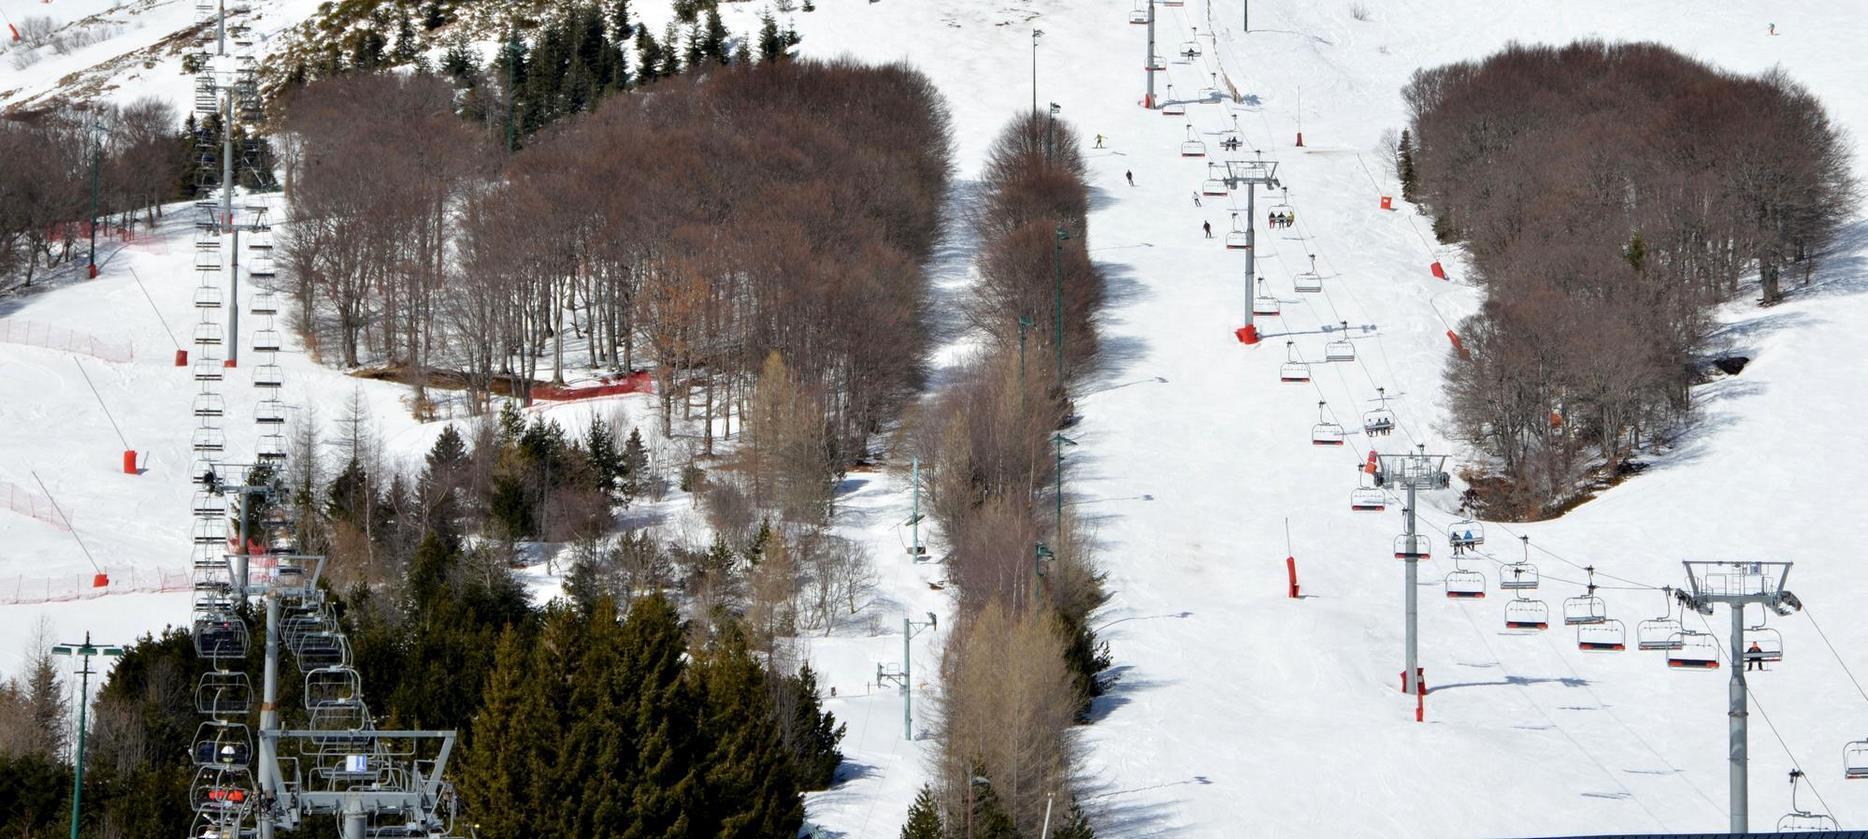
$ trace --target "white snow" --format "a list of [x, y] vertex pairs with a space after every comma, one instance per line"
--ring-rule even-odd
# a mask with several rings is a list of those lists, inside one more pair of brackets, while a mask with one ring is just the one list
[[[1141, 109], [1143, 28], [1126, 23], [1132, 2], [820, 0], [816, 13], [794, 13], [806, 55], [910, 61], [948, 92], [958, 140], [956, 206], [964, 207], [989, 140], [1016, 110], [1031, 106], [1032, 27], [1045, 30], [1037, 49], [1037, 101], [1058, 103], [1082, 136], [1107, 135], [1109, 149], [1093, 151], [1091, 249], [1111, 281], [1106, 364], [1080, 390], [1068, 494], [1097, 524], [1114, 600], [1098, 622], [1116, 657], [1118, 680], [1087, 728], [1089, 799], [1103, 836], [1466, 836], [1721, 829], [1725, 826], [1725, 671], [1670, 672], [1655, 651], [1583, 654], [1560, 622], [1539, 635], [1505, 635], [1496, 563], [1467, 562], [1492, 582], [1485, 600], [1447, 601], [1439, 580], [1452, 566], [1442, 537], [1421, 572], [1422, 661], [1430, 688], [1423, 725], [1400, 690], [1402, 564], [1391, 557], [1401, 503], [1375, 514], [1350, 511], [1351, 470], [1372, 446], [1392, 453], [1418, 442], [1459, 457], [1438, 398], [1448, 325], [1479, 305], [1456, 252], [1432, 245], [1425, 218], [1376, 205], [1394, 186], [1376, 147], [1382, 131], [1403, 126], [1399, 90], [1415, 68], [1484, 55], [1512, 40], [1556, 42], [1585, 36], [1662, 42], [1737, 72], [1782, 65], [1859, 138], [1868, 130], [1866, 19], [1849, 0], [1527, 4], [1461, 0], [1257, 0], [1246, 35], [1237, 0], [1162, 9], [1159, 45], [1177, 94], [1197, 92], [1220, 67], [1249, 103], [1190, 102], [1185, 120]], [[1752, 828], [1766, 830], [1789, 805], [1783, 779], [1794, 758], [1810, 776], [1800, 803], [1858, 827], [1868, 823], [1868, 785], [1841, 784], [1842, 744], [1868, 735], [1868, 708], [1815, 629], [1818, 624], [1851, 668], [1868, 671], [1868, 628], [1855, 618], [1868, 587], [1852, 552], [1868, 536], [1846, 436], [1868, 413], [1860, 360], [1868, 346], [1861, 220], [1816, 287], [1769, 311], [1733, 303], [1717, 341], [1755, 359], [1742, 374], [1698, 389], [1701, 421], [1687, 441], [1642, 474], [1552, 523], [1488, 527], [1486, 554], [1517, 559], [1516, 533], [1529, 534], [1553, 615], [1594, 564], [1610, 615], [1633, 627], [1663, 610], [1659, 592], [1614, 586], [1681, 584], [1680, 559], [1797, 560], [1789, 585], [1809, 609], [1779, 620], [1787, 656], [1752, 679]], [[67, 354], [0, 343], [0, 482], [31, 487], [37, 470], [103, 564], [172, 569], [186, 566], [190, 382], [127, 270], [134, 267], [177, 332], [193, 322], [186, 224], [174, 215], [166, 241], [113, 254], [103, 278], [0, 301], [0, 315], [129, 339], [137, 355], [128, 365], [80, 358], [134, 448], [150, 453], [145, 475], [120, 475], [117, 439]], [[901, 615], [937, 611], [942, 627], [915, 638], [917, 729], [929, 730], [937, 655], [950, 615], [937, 564], [912, 565], [902, 547], [909, 500], [904, 474], [853, 473], [842, 497], [843, 528], [872, 547], [882, 580], [878, 604], [809, 649], [832, 710], [849, 725], [847, 781], [808, 800], [811, 821], [829, 836], [893, 836], [926, 771], [931, 740], [903, 741], [900, 695], [873, 685], [876, 665], [900, 665]], [[1200, 221], [1228, 229], [1228, 197], [1190, 201], [1235, 113], [1248, 145], [1278, 161], [1299, 226], [1260, 233], [1261, 271], [1284, 304], [1257, 348], [1239, 346], [1242, 257], [1200, 237]], [[287, 400], [331, 421], [352, 388], [362, 390], [395, 458], [418, 457], [437, 429], [414, 424], [393, 386], [356, 381], [286, 352]], [[183, 619], [183, 595], [140, 595], [0, 610], [0, 639], [20, 639], [44, 615], [63, 637], [91, 628], [108, 642]], [[69, 533], [0, 508], [0, 579], [91, 572]], [[1353, 325], [1358, 362], [1313, 366], [1313, 384], [1279, 384], [1286, 335], [1314, 362], [1338, 320]], [[934, 278], [947, 306], [969, 280], [967, 235], [957, 230]], [[1384, 386], [1402, 428], [1370, 445], [1356, 421]], [[1312, 447], [1307, 436], [1322, 398], [1351, 433], [1347, 447]], [[1453, 496], [1440, 492], [1422, 503], [1426, 532], [1445, 531]], [[1291, 282], [1315, 252], [1327, 292], [1299, 296]], [[1193, 64], [1172, 55], [1194, 26], [1218, 36]], [[1206, 137], [1211, 158], [1179, 157], [1187, 121]], [[1285, 555], [1295, 555], [1305, 599], [1285, 598]], [[16, 670], [20, 643], [0, 643], [0, 673]], [[727, 23], [743, 33], [756, 9], [733, 4]], [[247, 389], [237, 375], [225, 386], [233, 418]], [[0, 66], [0, 96], [23, 85]], [[165, 92], [186, 105], [186, 76]], [[1426, 273], [1443, 259], [1455, 283]], [[186, 3], [155, 4], [185, 20]]]

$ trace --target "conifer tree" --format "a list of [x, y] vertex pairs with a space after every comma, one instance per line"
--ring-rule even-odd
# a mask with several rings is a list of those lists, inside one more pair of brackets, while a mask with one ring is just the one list
[[708, 8], [702, 33], [700, 48], [703, 58], [721, 65], [730, 63], [728, 48], [729, 35], [717, 8]]
[[760, 16], [760, 29], [758, 37], [759, 51], [759, 59], [764, 63], [787, 56], [783, 33], [779, 30], [776, 19], [770, 11], [763, 11]]
[[657, 70], [657, 75], [663, 77], [671, 77], [676, 75], [682, 70], [682, 56], [677, 46], [680, 42], [679, 32], [674, 21], [669, 21], [664, 29], [659, 56], [660, 60]]
[[645, 489], [649, 477], [647, 451], [638, 429], [633, 428], [625, 443], [621, 454], [619, 467], [620, 487], [626, 501], [630, 501], [639, 496]]
[[584, 442], [585, 454], [597, 489], [604, 493], [606, 498], [613, 496], [618, 491], [625, 474], [624, 452], [618, 450], [614, 428], [599, 416], [593, 414], [590, 426], [586, 430]]
[[937, 801], [930, 786], [924, 785], [919, 792], [909, 811], [908, 816], [900, 835], [900, 839], [945, 839], [945, 833]]
[[833, 714], [823, 710], [814, 670], [806, 662], [795, 677], [789, 679], [788, 689], [793, 692], [792, 719], [785, 728], [802, 788], [807, 790], [826, 789], [834, 782], [843, 757], [839, 745], [848, 727], [838, 724]]
[[1065, 815], [1051, 835], [1055, 839], [1094, 839], [1095, 833], [1087, 817], [1077, 803], [1073, 801], [1067, 815]]
[[394, 65], [405, 65], [413, 62], [421, 52], [412, 20], [405, 9], [399, 9], [397, 19], [397, 32], [391, 54]]
[[1415, 201], [1418, 188], [1418, 178], [1415, 166], [1410, 131], [1403, 128], [1397, 147], [1397, 168], [1402, 187], [1402, 198], [1411, 202]]
[[663, 47], [654, 37], [646, 26], [636, 28], [635, 43], [638, 59], [638, 84], [646, 84], [662, 76], [661, 69], [664, 63]]
[[794, 836], [803, 821], [803, 804], [790, 756], [784, 749], [766, 690], [764, 669], [749, 651], [744, 633], [730, 623], [697, 658], [692, 670], [696, 685], [706, 703], [701, 728], [711, 747], [705, 759], [705, 789], [703, 803], [696, 816], [710, 821], [696, 826], [706, 833], [725, 836]]
[[482, 698], [484, 703], [471, 724], [471, 735], [462, 756], [460, 792], [473, 822], [484, 837], [518, 837], [531, 835], [532, 806], [531, 792], [538, 787], [534, 777], [533, 738], [545, 734], [536, 720], [527, 718], [528, 691], [538, 685], [531, 672], [531, 657], [518, 632], [510, 628], [502, 634], [495, 653], [494, 666]]
[[616, 677], [631, 690], [635, 707], [622, 709], [629, 739], [635, 746], [632, 789], [627, 799], [635, 817], [630, 836], [686, 835], [690, 822], [687, 812], [697, 801], [704, 781], [695, 728], [699, 702], [686, 675], [686, 635], [674, 605], [658, 593], [636, 600], [622, 628], [622, 666]]

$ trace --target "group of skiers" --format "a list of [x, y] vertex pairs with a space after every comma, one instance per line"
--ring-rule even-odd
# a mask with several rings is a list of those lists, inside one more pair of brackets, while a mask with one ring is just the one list
[[1288, 228], [1294, 225], [1294, 213], [1287, 211], [1282, 213], [1274, 212], [1268, 214], [1268, 225], [1272, 228]]

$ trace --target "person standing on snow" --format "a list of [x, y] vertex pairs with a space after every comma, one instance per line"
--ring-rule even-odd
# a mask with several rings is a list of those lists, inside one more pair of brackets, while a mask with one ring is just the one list
[[1213, 239], [1210, 222], [1204, 221], [1202, 225], [1205, 239]]
[[1099, 133], [1095, 135], [1095, 142], [1094, 147], [1099, 149], [1104, 148], [1104, 135]]
[[1125, 177], [1128, 183], [1131, 187], [1135, 186], [1132, 170], [1125, 170]]

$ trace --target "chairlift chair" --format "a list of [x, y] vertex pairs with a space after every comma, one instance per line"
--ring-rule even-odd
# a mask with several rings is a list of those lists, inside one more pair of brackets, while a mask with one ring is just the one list
[[196, 381], [210, 382], [221, 381], [224, 376], [224, 367], [221, 359], [203, 357], [195, 361], [193, 368], [193, 376]]
[[1233, 213], [1231, 229], [1226, 235], [1224, 242], [1226, 249], [1243, 250], [1251, 247], [1251, 234], [1242, 221], [1238, 213]]
[[203, 321], [196, 324], [193, 331], [193, 343], [199, 346], [217, 346], [223, 343], [223, 333], [220, 324], [214, 321]]
[[1679, 649], [1682, 622], [1672, 616], [1672, 587], [1665, 587], [1661, 590], [1667, 598], [1666, 608], [1660, 617], [1641, 621], [1637, 625], [1637, 649], [1650, 651]]
[[1177, 53], [1180, 56], [1190, 61], [1194, 58], [1198, 57], [1203, 53], [1196, 40], [1188, 40], [1180, 43]]
[[1444, 580], [1446, 596], [1450, 599], [1483, 599], [1486, 595], [1486, 579], [1480, 571], [1460, 569], [1447, 573]]
[[1584, 569], [1588, 575], [1585, 594], [1565, 599], [1563, 603], [1564, 624], [1572, 625], [1600, 624], [1607, 620], [1605, 602], [1595, 594], [1597, 587], [1593, 582], [1594, 566], [1589, 566]]
[[1475, 521], [1469, 516], [1448, 526], [1448, 537], [1449, 545], [1465, 549], [1470, 549], [1484, 543], [1484, 529], [1482, 524]]
[[1317, 256], [1310, 254], [1310, 270], [1295, 275], [1294, 282], [1295, 290], [1300, 293], [1317, 293], [1323, 291], [1323, 284], [1321, 276], [1316, 272], [1315, 262]]
[[236, 722], [215, 720], [198, 725], [190, 754], [198, 767], [246, 768], [250, 763], [253, 751], [251, 736], [246, 725]]
[[1677, 641], [1673, 647], [1667, 650], [1667, 664], [1670, 668], [1711, 670], [1718, 669], [1720, 665], [1720, 654], [1718, 642], [1711, 634], [1687, 629], [1683, 629], [1674, 635]]
[[194, 302], [196, 307], [202, 309], [219, 309], [223, 303], [223, 292], [218, 286], [204, 285], [197, 288], [194, 295]]
[[1327, 411], [1327, 403], [1319, 401], [1319, 421], [1313, 426], [1311, 438], [1313, 445], [1320, 446], [1340, 446], [1345, 444], [1345, 432], [1341, 425], [1330, 420]]
[[1180, 145], [1180, 156], [1185, 157], [1204, 157], [1206, 153], [1206, 147], [1204, 141], [1200, 139], [1194, 127], [1189, 124], [1186, 128], [1186, 138]]
[[1505, 610], [1505, 625], [1508, 630], [1542, 631], [1548, 629], [1548, 607], [1543, 601], [1530, 599], [1521, 595], [1507, 602]]
[[209, 426], [203, 426], [195, 429], [192, 438], [191, 445], [194, 452], [219, 452], [225, 449], [225, 436], [221, 429]]
[[276, 389], [282, 387], [283, 381], [283, 369], [277, 364], [264, 364], [256, 367], [254, 371], [253, 386], [257, 388], [268, 389]]
[[238, 671], [210, 671], [202, 674], [197, 684], [195, 695], [197, 712], [208, 716], [244, 716], [251, 708], [252, 695], [251, 684], [246, 673]]
[[1425, 533], [1416, 533], [1411, 537], [1405, 534], [1396, 537], [1393, 544], [1393, 551], [1396, 559], [1411, 559], [1422, 560], [1431, 558], [1431, 538]]
[[1781, 633], [1776, 629], [1766, 626], [1762, 617], [1758, 624], [1746, 627], [1743, 633], [1744, 655], [1745, 662], [1777, 662], [1783, 659], [1783, 643]]
[[1131, 24], [1139, 24], [1144, 25], [1148, 23], [1148, 11], [1139, 3], [1135, 7], [1128, 15], [1128, 22]]
[[361, 680], [356, 670], [346, 666], [313, 669], [305, 676], [304, 704], [308, 710], [362, 704]]
[[286, 420], [286, 409], [284, 403], [277, 399], [266, 399], [257, 404], [255, 411], [255, 422], [259, 425], [282, 425]]
[[1280, 381], [1286, 383], [1307, 383], [1311, 381], [1308, 365], [1297, 354], [1294, 341], [1287, 340], [1287, 361], [1280, 366]]
[[1791, 788], [1791, 805], [1790, 812], [1781, 817], [1776, 824], [1776, 832], [1783, 833], [1809, 832], [1814, 833], [1831, 833], [1839, 830], [1839, 824], [1834, 818], [1825, 813], [1816, 813], [1800, 808], [1797, 803], [1797, 786], [1803, 775], [1802, 770], [1793, 768], [1789, 773]]
[[193, 408], [194, 415], [198, 417], [220, 417], [224, 415], [225, 409], [224, 398], [218, 394], [209, 392], [203, 392], [196, 395]]
[[1325, 357], [1327, 361], [1336, 362], [1353, 362], [1356, 358], [1354, 346], [1347, 337], [1348, 326], [1345, 320], [1340, 327], [1342, 336], [1337, 340], [1326, 343], [1325, 348]]
[[1278, 298], [1270, 294], [1264, 278], [1259, 278], [1257, 282], [1257, 291], [1252, 302], [1252, 311], [1254, 316], [1272, 316], [1279, 315], [1281, 311], [1281, 303]]
[[274, 246], [272, 235], [269, 231], [256, 231], [248, 243], [248, 247], [252, 250], [257, 251], [268, 252], [272, 250]]
[[272, 315], [277, 314], [279, 309], [277, 295], [270, 291], [262, 291], [254, 296], [250, 305], [252, 313], [256, 315]]
[[1610, 619], [1598, 623], [1578, 626], [1577, 635], [1578, 648], [1585, 652], [1625, 651], [1625, 627], [1621, 621]]
[[1207, 176], [1202, 183], [1201, 191], [1204, 196], [1217, 196], [1222, 197], [1228, 195], [1229, 189], [1224, 178], [1216, 176], [1217, 163], [1209, 162]]
[[277, 432], [260, 436], [256, 450], [256, 458], [263, 463], [274, 463], [287, 459], [287, 444], [283, 435]]
[[1365, 433], [1372, 436], [1384, 436], [1392, 433], [1397, 424], [1396, 416], [1385, 405], [1385, 388], [1378, 387], [1378, 399], [1380, 403], [1379, 407], [1363, 413], [1363, 425]]
[[1362, 485], [1365, 473], [1364, 469], [1358, 468], [1358, 487], [1352, 491], [1350, 506], [1353, 511], [1385, 511], [1386, 494], [1380, 488]]
[[1853, 741], [1845, 744], [1843, 755], [1845, 779], [1868, 780], [1868, 739]]
[[223, 266], [218, 250], [198, 250], [195, 255], [194, 262], [194, 268], [198, 271], [218, 271]]
[[1279, 195], [1273, 202], [1268, 212], [1276, 214], [1280, 213], [1293, 212], [1293, 208], [1288, 202], [1288, 187], [1281, 187]]
[[254, 335], [253, 342], [253, 349], [257, 352], [278, 352], [281, 348], [281, 332], [270, 328], [257, 330]]
[[242, 659], [246, 657], [249, 637], [245, 623], [230, 613], [202, 615], [196, 618], [193, 625], [193, 638], [197, 657], [211, 659]]
[[193, 527], [192, 542], [197, 545], [219, 545], [225, 537], [225, 528], [218, 521], [202, 519], [196, 521]]
[[271, 277], [276, 275], [275, 260], [270, 256], [256, 255], [249, 267], [248, 272], [250, 277]]

